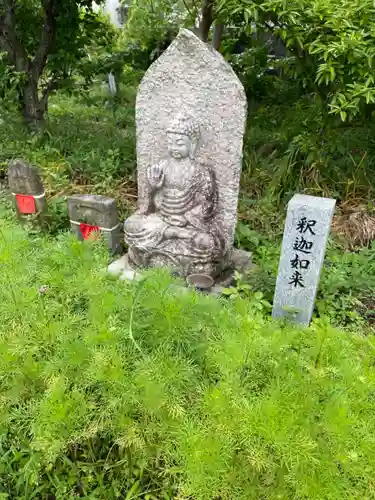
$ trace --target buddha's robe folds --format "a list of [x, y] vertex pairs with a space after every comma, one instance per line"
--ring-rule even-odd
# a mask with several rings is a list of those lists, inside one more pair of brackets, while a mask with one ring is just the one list
[[217, 204], [217, 193], [214, 173], [206, 166], [196, 163], [191, 170], [191, 176], [173, 179], [168, 174], [168, 161], [159, 164], [163, 173], [163, 184], [150, 195], [149, 205], [144, 213], [138, 212], [125, 221], [125, 240], [134, 254], [139, 251], [146, 255], [161, 254], [169, 256], [171, 260], [177, 263], [186, 257], [193, 262], [207, 262], [220, 260], [225, 253], [224, 240], [214, 221]]

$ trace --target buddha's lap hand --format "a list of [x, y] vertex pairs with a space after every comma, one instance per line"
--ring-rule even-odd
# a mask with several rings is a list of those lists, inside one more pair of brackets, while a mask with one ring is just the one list
[[142, 217], [148, 215], [147, 209], [143, 208], [141, 209], [139, 209], [135, 211], [133, 215], [135, 216], [139, 216]]
[[151, 187], [157, 189], [161, 187], [163, 185], [164, 181], [164, 173], [162, 167], [159, 165], [153, 165], [147, 169], [147, 178], [149, 183]]
[[171, 216], [168, 221], [171, 226], [180, 227], [184, 227], [187, 225], [187, 221], [185, 217], [181, 216]]

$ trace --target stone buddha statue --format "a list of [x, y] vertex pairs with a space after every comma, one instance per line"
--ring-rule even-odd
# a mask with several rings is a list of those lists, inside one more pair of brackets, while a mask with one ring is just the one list
[[215, 278], [221, 269], [221, 264], [226, 253], [225, 243], [222, 229], [216, 224], [215, 217], [217, 208], [218, 194], [214, 171], [196, 160], [196, 156], [200, 139], [200, 126], [194, 118], [183, 114], [176, 118], [166, 130], [168, 145], [167, 158], [159, 163], [149, 166], [146, 173], [147, 199], [144, 207], [125, 221], [125, 240], [129, 247], [128, 260], [137, 267], [149, 267], [164, 266], [171, 267], [181, 276], [197, 273], [203, 273]]

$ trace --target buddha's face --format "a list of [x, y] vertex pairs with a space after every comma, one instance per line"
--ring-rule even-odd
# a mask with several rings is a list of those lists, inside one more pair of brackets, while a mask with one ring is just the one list
[[190, 139], [187, 135], [181, 134], [168, 133], [167, 138], [168, 136], [168, 150], [171, 156], [176, 159], [183, 159], [189, 157], [191, 150], [192, 144]]

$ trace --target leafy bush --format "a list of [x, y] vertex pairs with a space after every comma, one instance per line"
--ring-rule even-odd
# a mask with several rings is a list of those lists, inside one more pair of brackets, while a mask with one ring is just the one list
[[0, 492], [4, 498], [124, 498], [269, 499], [372, 498], [375, 467], [373, 429], [374, 339], [335, 330], [322, 319], [304, 331], [270, 321], [267, 310], [259, 306], [259, 293], [222, 301], [182, 291], [163, 273], [150, 273], [142, 283], [129, 284], [116, 281], [104, 273], [108, 258], [100, 245], [75, 241], [71, 236], [61, 234], [57, 239], [31, 238], [3, 216], [1, 235], [0, 314], [1, 431]]
[[245, 139], [243, 182], [248, 192], [255, 191], [257, 195], [272, 197], [280, 201], [287, 200], [296, 192], [332, 197], [342, 201], [354, 202], [371, 200], [374, 196], [372, 179], [374, 167], [375, 144], [374, 139], [374, 120], [359, 121], [349, 124], [344, 124], [326, 117], [313, 95], [298, 97], [298, 91], [293, 95], [293, 87], [286, 83], [279, 82], [275, 89], [276, 95], [272, 92], [251, 111], [247, 133]]
[[147, 0], [133, 0], [129, 8], [127, 18], [119, 44], [128, 55], [128, 62], [134, 67], [146, 70], [153, 61], [158, 58], [169, 45], [178, 33], [179, 29], [184, 23], [187, 17], [191, 18], [183, 3], [175, 0], [160, 0], [156, 3], [152, 4]]
[[375, 104], [375, 92], [373, 72], [374, 48], [374, 30], [370, 27], [374, 25], [375, 8], [372, 0], [296, 0], [285, 2], [285, 0], [265, 0], [259, 1], [237, 0], [219, 0], [217, 9], [222, 18], [236, 22], [245, 22], [250, 28], [255, 24], [261, 29], [268, 31], [278, 36], [283, 40], [293, 56], [293, 61], [288, 60], [289, 71], [309, 89], [315, 91], [323, 100], [330, 112], [340, 115], [343, 120], [364, 112], [366, 106]]

